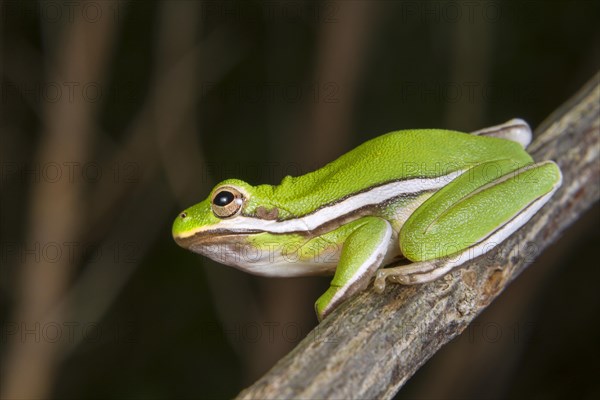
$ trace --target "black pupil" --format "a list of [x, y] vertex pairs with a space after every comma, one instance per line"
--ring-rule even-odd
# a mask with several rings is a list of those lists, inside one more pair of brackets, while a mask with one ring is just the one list
[[232, 202], [234, 200], [234, 196], [231, 192], [227, 191], [220, 191], [214, 199], [212, 203], [218, 206], [225, 206]]

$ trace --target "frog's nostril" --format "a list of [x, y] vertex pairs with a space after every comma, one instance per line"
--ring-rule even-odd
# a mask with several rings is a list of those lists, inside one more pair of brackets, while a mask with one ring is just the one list
[[180, 217], [183, 219], [187, 217], [187, 213], [184, 212], [180, 214]]

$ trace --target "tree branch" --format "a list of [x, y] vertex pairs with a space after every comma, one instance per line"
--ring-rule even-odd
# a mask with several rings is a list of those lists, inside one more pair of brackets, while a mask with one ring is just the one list
[[388, 285], [385, 292], [379, 296], [370, 288], [339, 307], [307, 336], [295, 349], [282, 359], [264, 376], [253, 385], [240, 393], [239, 399], [273, 398], [391, 398], [404, 383], [443, 345], [462, 332], [474, 318], [494, 300], [515, 277], [525, 268], [570, 225], [600, 198], [598, 152], [600, 144], [600, 72], [572, 98], [550, 116], [536, 132], [536, 138], [529, 150], [536, 160], [552, 159], [558, 163], [563, 173], [563, 184], [548, 204], [522, 229], [491, 252], [470, 262], [442, 279], [427, 284], [410, 286]]

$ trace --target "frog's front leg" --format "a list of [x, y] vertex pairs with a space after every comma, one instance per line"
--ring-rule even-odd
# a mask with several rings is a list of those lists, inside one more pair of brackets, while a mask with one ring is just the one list
[[[422, 283], [434, 280], [444, 275], [452, 269], [463, 264], [467, 261], [483, 254], [507, 238], [524, 224], [546, 203], [561, 184], [561, 174], [557, 165], [550, 161], [543, 162], [516, 169], [510, 160], [498, 160], [478, 165], [465, 173], [435, 194], [425, 202], [414, 212], [401, 229], [399, 236], [401, 252], [414, 264], [378, 271], [375, 282], [376, 291], [384, 290], [386, 280], [404, 284]], [[489, 172], [493, 170], [505, 172], [508, 168], [509, 172], [495, 177]]]
[[357, 221], [359, 225], [350, 233], [344, 241], [336, 271], [329, 288], [315, 303], [315, 309], [319, 320], [323, 319], [329, 312], [355, 293], [367, 287], [373, 274], [381, 265], [391, 240], [392, 228], [388, 221], [377, 217], [364, 217]]

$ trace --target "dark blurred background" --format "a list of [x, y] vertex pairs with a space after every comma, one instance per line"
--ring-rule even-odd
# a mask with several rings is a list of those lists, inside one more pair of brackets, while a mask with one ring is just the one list
[[[0, 123], [1, 235], [0, 252], [1, 392], [3, 398], [231, 398], [269, 369], [316, 325], [312, 302], [328, 286], [328, 278], [272, 279], [253, 277], [178, 248], [170, 236], [171, 223], [180, 210], [203, 199], [216, 182], [231, 177], [273, 185], [286, 175], [299, 175], [318, 167], [366, 140], [392, 130], [435, 127], [471, 131], [519, 116], [535, 127], [597, 72], [600, 66], [600, 1], [179, 1], [74, 1], [0, 1], [1, 113]], [[397, 398], [600, 398], [597, 375], [599, 310], [597, 254], [599, 214], [596, 206], [520, 278], [465, 331], [430, 360], [401, 391]]]

